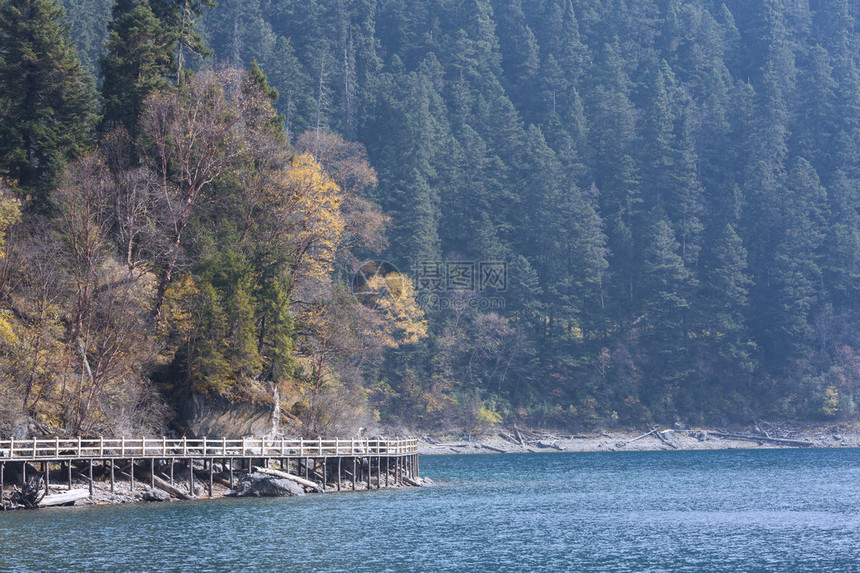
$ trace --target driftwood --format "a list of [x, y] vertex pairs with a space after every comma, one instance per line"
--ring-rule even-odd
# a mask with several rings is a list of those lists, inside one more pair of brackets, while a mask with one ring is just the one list
[[506, 450], [485, 444], [481, 443], [480, 446], [491, 451], [493, 451], [499, 453], [506, 453]]
[[404, 483], [408, 484], [409, 485], [417, 487], [421, 487], [423, 484], [415, 480], [408, 476], [403, 476], [402, 478]]
[[[190, 495], [157, 476], [152, 476], [148, 471], [138, 467], [135, 472], [143, 481], [150, 480], [153, 482], [156, 487], [165, 491], [176, 498], [184, 500], [190, 500], [195, 499], [195, 495]], [[118, 472], [123, 476], [130, 478], [131, 476], [124, 472]]]
[[811, 447], [815, 444], [809, 441], [773, 438], [762, 436], [753, 436], [728, 433], [712, 431], [708, 431], [708, 434], [725, 439], [770, 443], [794, 447]]
[[626, 442], [620, 442], [616, 443], [616, 448], [621, 448], [633, 442], [648, 436], [658, 431], [658, 428], [653, 428], [648, 432], [640, 435]]
[[75, 489], [56, 494], [45, 495], [42, 500], [38, 503], [38, 507], [46, 507], [71, 504], [79, 500], [89, 498], [89, 489]]
[[10, 497], [10, 501], [15, 505], [30, 508], [36, 508], [46, 495], [46, 487], [44, 479], [41, 475], [30, 477], [19, 491], [14, 491]]
[[253, 471], [292, 481], [306, 487], [311, 488], [319, 492], [325, 492], [321, 485], [314, 482], [288, 473], [273, 469], [254, 466]]
[[519, 429], [515, 426], [514, 425], [514, 429], [515, 435], [518, 441], [521, 446], [525, 447], [525, 444], [523, 440], [522, 435]]
[[655, 434], [661, 442], [673, 449], [678, 449], [678, 447], [667, 440], [663, 434], [664, 429], [663, 431], [657, 431]]
[[516, 444], [518, 443], [516, 439], [512, 436], [509, 434], [500, 431], [499, 436], [509, 442]]
[[536, 445], [541, 448], [551, 448], [559, 451], [563, 451], [564, 449], [563, 447], [557, 444], [557, 440], [548, 441], [542, 440], [538, 441]]

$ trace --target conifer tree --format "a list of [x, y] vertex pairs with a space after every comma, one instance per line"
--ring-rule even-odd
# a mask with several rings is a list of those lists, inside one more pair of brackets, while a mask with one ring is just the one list
[[37, 203], [43, 206], [58, 174], [67, 161], [81, 154], [91, 145], [95, 118], [93, 86], [78, 60], [60, 9], [54, 0], [2, 0], [0, 6], [0, 99], [0, 173], [25, 193], [34, 195]]
[[107, 52], [101, 61], [103, 79], [102, 92], [104, 103], [103, 125], [108, 128], [114, 125], [123, 125], [129, 132], [134, 133], [144, 100], [150, 93], [169, 86], [174, 63], [173, 44], [162, 23], [154, 16], [148, 0], [120, 0], [114, 5], [112, 21], [109, 26], [110, 34], [105, 48]]

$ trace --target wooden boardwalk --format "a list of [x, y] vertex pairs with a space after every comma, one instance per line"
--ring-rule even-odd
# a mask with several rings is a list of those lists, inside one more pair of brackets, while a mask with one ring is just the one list
[[[354, 491], [357, 481], [365, 483], [368, 489], [386, 487], [393, 484], [415, 484], [419, 474], [418, 446], [415, 438], [377, 439], [263, 439], [255, 438], [229, 439], [107, 438], [41, 439], [35, 438], [26, 440], [0, 439], [0, 500], [6, 485], [7, 463], [15, 469], [22, 485], [26, 482], [29, 465], [31, 474], [38, 464], [48, 486], [58, 464], [65, 470], [68, 486], [71, 490], [73, 469], [89, 483], [91, 497], [93, 493], [94, 467], [106, 479], [109, 474], [111, 488], [114, 492], [117, 473], [129, 478], [133, 491], [136, 473], [139, 480], [181, 496], [174, 484], [174, 467], [178, 464], [187, 470], [189, 496], [193, 498], [195, 473], [208, 477], [208, 490], [210, 497], [217, 473], [220, 481], [232, 489], [235, 485], [234, 472], [251, 472], [254, 467], [269, 469], [274, 465], [277, 471], [314, 484], [319, 492], [330, 486], [340, 490], [342, 481], [351, 482]], [[203, 463], [203, 471], [194, 467], [195, 462]]]

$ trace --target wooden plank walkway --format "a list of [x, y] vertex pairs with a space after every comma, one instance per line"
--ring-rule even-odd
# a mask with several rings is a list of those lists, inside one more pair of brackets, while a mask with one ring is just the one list
[[[72, 489], [72, 466], [85, 469], [91, 497], [93, 495], [94, 465], [100, 465], [102, 476], [110, 476], [111, 492], [115, 489], [116, 466], [125, 460], [132, 491], [135, 483], [135, 465], [145, 461], [137, 470], [152, 487], [158, 486], [176, 496], [188, 497], [174, 487], [174, 464], [184, 464], [188, 478], [188, 495], [193, 497], [196, 468], [193, 463], [202, 461], [208, 477], [208, 492], [212, 497], [215, 463], [219, 462], [222, 474], [228, 472], [230, 489], [234, 484], [234, 470], [251, 473], [253, 467], [269, 468], [270, 462], [279, 462], [280, 469], [296, 476], [303, 474], [305, 480], [315, 477], [318, 491], [325, 491], [328, 484], [340, 490], [343, 479], [351, 480], [352, 490], [356, 489], [356, 480], [366, 483], [367, 490], [372, 487], [374, 479], [376, 488], [389, 485], [389, 477], [396, 484], [417, 485], [419, 460], [417, 438], [315, 439], [268, 439], [252, 438], [232, 439], [104, 438], [44, 439], [34, 438], [24, 440], [0, 439], [0, 501], [5, 490], [7, 463], [18, 473], [22, 486], [26, 481], [27, 465], [39, 462], [46, 486], [50, 483], [51, 465], [59, 464], [66, 469], [68, 489]], [[169, 483], [156, 477], [156, 466], [160, 463], [169, 469]]]
[[389, 457], [418, 454], [417, 438], [371, 439], [268, 439], [246, 438], [233, 440], [219, 439], [116, 438], [34, 439], [25, 440], [0, 440], [0, 461], [44, 461], [121, 459], [166, 458], [221, 459], [227, 457], [256, 458], [358, 456], [384, 456]]

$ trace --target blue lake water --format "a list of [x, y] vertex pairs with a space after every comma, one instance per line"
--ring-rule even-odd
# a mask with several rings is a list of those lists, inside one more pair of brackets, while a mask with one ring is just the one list
[[107, 506], [0, 513], [0, 571], [453, 571], [484, 572], [507, 571], [734, 571], [753, 572], [860, 571], [860, 449], [827, 450], [747, 450], [700, 452], [635, 452], [421, 457], [421, 471], [438, 483], [426, 488], [307, 496], [302, 498], [223, 500], [128, 506]]

